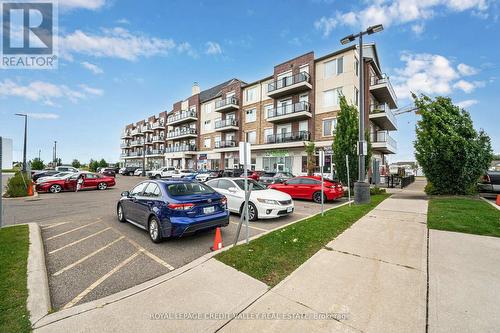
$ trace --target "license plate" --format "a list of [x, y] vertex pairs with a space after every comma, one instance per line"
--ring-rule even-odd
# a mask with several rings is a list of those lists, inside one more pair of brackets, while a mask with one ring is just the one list
[[215, 207], [213, 206], [209, 206], [211, 207], [204, 207], [203, 209], [203, 213], [206, 214], [210, 214], [215, 212]]
[[293, 207], [288, 207], [287, 209], [287, 213], [291, 213], [293, 211]]

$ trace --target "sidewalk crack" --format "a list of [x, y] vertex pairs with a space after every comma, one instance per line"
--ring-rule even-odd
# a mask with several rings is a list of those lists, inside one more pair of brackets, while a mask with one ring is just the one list
[[371, 257], [367, 257], [345, 251], [337, 250], [332, 248], [328, 248], [325, 246], [324, 248], [327, 250], [336, 252], [361, 258], [366, 259], [377, 261], [388, 264], [397, 266], [414, 270], [420, 271], [420, 270], [414, 267], [407, 265], [400, 264], [391, 262], [376, 258]]

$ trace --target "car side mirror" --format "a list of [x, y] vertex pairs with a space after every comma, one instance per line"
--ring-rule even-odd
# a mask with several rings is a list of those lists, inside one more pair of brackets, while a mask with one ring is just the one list
[[124, 197], [129, 197], [130, 196], [130, 192], [129, 191], [125, 191], [121, 193], [121, 196]]
[[235, 187], [230, 187], [229, 186], [228, 191], [233, 193], [236, 192], [237, 192], [237, 188]]

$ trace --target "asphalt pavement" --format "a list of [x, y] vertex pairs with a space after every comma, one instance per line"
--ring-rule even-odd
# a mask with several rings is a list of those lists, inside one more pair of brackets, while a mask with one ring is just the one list
[[[169, 272], [186, 264], [209, 252], [213, 243], [214, 231], [208, 231], [181, 238], [170, 239], [158, 244], [151, 243], [147, 232], [128, 223], [119, 223], [116, 217], [116, 204], [121, 192], [129, 189], [144, 178], [118, 176], [116, 186], [103, 191], [64, 192], [57, 194], [42, 194], [34, 198], [9, 200], [4, 201], [5, 224], [15, 224], [33, 222], [40, 224], [45, 248], [51, 300], [53, 309], [67, 308], [116, 293]], [[295, 200], [295, 213], [276, 219], [251, 222], [249, 232], [250, 237], [319, 212], [321, 206], [312, 202]], [[222, 228], [223, 245], [231, 243], [235, 237], [239, 216], [231, 215], [229, 226]], [[338, 205], [345, 201], [324, 204], [328, 208]], [[244, 239], [246, 233], [243, 227], [240, 240]]]

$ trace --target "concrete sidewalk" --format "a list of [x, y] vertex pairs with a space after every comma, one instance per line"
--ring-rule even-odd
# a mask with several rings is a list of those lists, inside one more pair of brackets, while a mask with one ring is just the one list
[[427, 229], [426, 225], [427, 201], [423, 191], [426, 182], [419, 180], [413, 184], [384, 201], [372, 211], [307, 261], [287, 278], [244, 311], [247, 316], [270, 312], [277, 313], [336, 313], [340, 316], [345, 313], [347, 319], [333, 320], [234, 320], [222, 328], [222, 332], [424, 332], [426, 324], [426, 303]]

